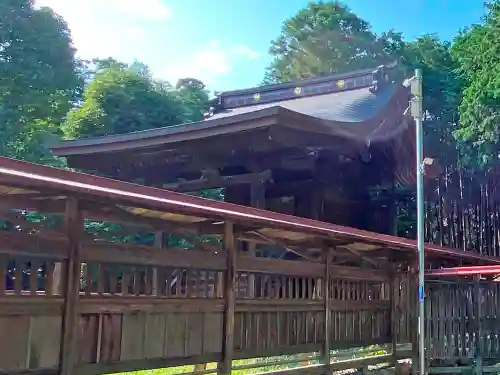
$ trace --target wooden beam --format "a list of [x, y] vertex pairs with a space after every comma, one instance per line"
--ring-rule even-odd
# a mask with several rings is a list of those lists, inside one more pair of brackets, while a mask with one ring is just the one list
[[235, 289], [236, 266], [236, 246], [237, 246], [234, 234], [234, 227], [233, 223], [227, 222], [225, 224], [224, 247], [226, 254], [227, 265], [226, 270], [225, 301], [223, 323], [222, 359], [218, 364], [217, 375], [227, 375], [231, 374], [233, 356], [234, 352], [234, 329], [235, 307]]
[[79, 207], [79, 203], [77, 199], [69, 198], [66, 202], [65, 223], [65, 227], [68, 240], [68, 257], [65, 269], [66, 275], [65, 279], [66, 283], [65, 288], [63, 321], [60, 354], [60, 375], [69, 375], [73, 374], [78, 349], [76, 339], [77, 331], [78, 309], [80, 282], [80, 264], [79, 253], [80, 239], [84, 231], [83, 220]]
[[262, 172], [228, 176], [211, 176], [205, 177], [195, 180], [164, 184], [163, 189], [181, 192], [190, 192], [217, 188], [221, 188], [230, 186], [239, 185], [259, 183], [263, 183], [269, 181], [272, 177], [272, 170], [267, 170]]

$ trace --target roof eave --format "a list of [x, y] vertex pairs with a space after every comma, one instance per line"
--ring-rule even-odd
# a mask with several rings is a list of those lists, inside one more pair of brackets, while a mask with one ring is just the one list
[[245, 113], [237, 115], [175, 126], [153, 129], [137, 132], [76, 140], [62, 141], [47, 145], [56, 156], [60, 156], [64, 157], [78, 155], [90, 154], [106, 152], [121, 151], [128, 149], [139, 148], [163, 144], [168, 140], [169, 143], [174, 142], [181, 138], [197, 139], [220, 134], [227, 132], [229, 127], [233, 127], [238, 126], [241, 131], [259, 128], [271, 125], [275, 123], [280, 112], [280, 108], [276, 106], [263, 109], [258, 111]]

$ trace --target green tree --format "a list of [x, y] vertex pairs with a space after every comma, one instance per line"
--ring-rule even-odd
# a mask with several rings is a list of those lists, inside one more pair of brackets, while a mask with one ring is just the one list
[[484, 167], [498, 161], [500, 149], [500, 45], [497, 41], [500, 34], [500, 1], [496, 1], [487, 4], [488, 12], [482, 25], [475, 25], [462, 33], [456, 40], [452, 48], [452, 53], [458, 65], [458, 69], [465, 83], [462, 101], [459, 108], [460, 120], [454, 133], [459, 145], [463, 162], [472, 167], [477, 166]]
[[[426, 156], [437, 158], [442, 166], [456, 166], [457, 156], [456, 143], [452, 135], [453, 129], [458, 119], [458, 107], [460, 103], [463, 83], [456, 71], [457, 66], [451, 55], [451, 44], [440, 40], [436, 34], [427, 34], [405, 45], [400, 50], [404, 65], [411, 69], [420, 68], [423, 74], [423, 108], [426, 115], [423, 123], [424, 129], [424, 152]], [[398, 206], [398, 235], [403, 237], [416, 238], [416, 200], [414, 189], [398, 189], [396, 193]], [[437, 217], [430, 217], [426, 220], [433, 220]]]
[[271, 42], [269, 52], [274, 58], [265, 75], [264, 83], [274, 83], [304, 79], [320, 75], [338, 73], [366, 68], [371, 68], [379, 64], [393, 61], [397, 55], [397, 51], [401, 48], [402, 41], [401, 34], [391, 31], [378, 36], [372, 32], [370, 24], [357, 16], [346, 6], [336, 1], [312, 1], [294, 16], [284, 22], [280, 35]]
[[180, 99], [184, 105], [184, 122], [194, 122], [203, 120], [203, 115], [209, 103], [209, 95], [205, 87], [204, 83], [197, 79], [193, 78], [178, 79], [176, 87]]
[[440, 40], [436, 34], [427, 34], [410, 43], [406, 43], [400, 51], [404, 65], [412, 69], [421, 68], [423, 75], [423, 108], [426, 114], [424, 123], [425, 145], [425, 155], [438, 158], [442, 164], [453, 164], [457, 159], [456, 144], [452, 133], [454, 127], [458, 120], [458, 108], [460, 104], [463, 81], [457, 73], [457, 65], [451, 54], [451, 43]]
[[47, 138], [58, 133], [58, 126], [81, 92], [81, 80], [78, 74], [69, 32], [65, 21], [48, 8], [34, 9], [32, 0], [5, 0], [0, 3], [0, 63], [0, 155], [41, 162], [53, 162], [50, 152], [43, 145]]
[[200, 120], [208, 97], [202, 98], [193, 94], [204, 91], [182, 86], [178, 89], [173, 88], [167, 83], [154, 80], [145, 65], [138, 63], [133, 63], [130, 67], [111, 59], [93, 61], [95, 68], [92, 79], [86, 88], [81, 106], [70, 111], [63, 127], [65, 136], [72, 139], [83, 137], [102, 136], [112, 134], [118, 134], [180, 124]]
[[345, 6], [335, 1], [317, 1], [310, 3], [291, 18], [285, 21], [279, 37], [271, 42], [270, 53], [276, 58], [268, 69], [264, 81], [268, 83], [298, 80], [315, 76], [357, 70], [363, 68], [372, 68], [381, 63], [400, 60], [409, 68], [422, 68], [424, 76], [424, 108], [427, 114], [425, 123], [426, 145], [426, 153], [441, 160], [455, 158], [456, 148], [452, 134], [453, 126], [458, 117], [457, 108], [461, 99], [462, 81], [456, 73], [456, 64], [452, 59], [450, 43], [441, 41], [436, 34], [429, 34], [409, 43], [403, 40], [401, 34], [392, 30], [378, 35], [372, 32], [369, 23], [355, 15]]

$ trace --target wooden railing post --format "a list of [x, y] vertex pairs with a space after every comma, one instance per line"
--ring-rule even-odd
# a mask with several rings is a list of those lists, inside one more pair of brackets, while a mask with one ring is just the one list
[[68, 240], [68, 257], [65, 268], [64, 303], [64, 309], [62, 321], [62, 332], [60, 352], [60, 375], [69, 375], [73, 373], [76, 360], [76, 350], [77, 352], [76, 340], [78, 316], [78, 306], [80, 286], [80, 261], [79, 252], [80, 240], [83, 233], [83, 221], [81, 213], [79, 209], [79, 203], [77, 199], [68, 197], [66, 202], [65, 219], [65, 230]]
[[232, 363], [234, 347], [234, 326], [235, 304], [235, 280], [236, 272], [235, 268], [236, 254], [236, 242], [234, 234], [234, 227], [233, 223], [225, 222], [224, 227], [224, 249], [226, 253], [226, 273], [224, 295], [225, 302], [224, 306], [222, 348], [222, 357], [217, 370], [218, 375], [227, 375], [231, 374]]
[[330, 306], [330, 271], [332, 260], [332, 249], [328, 247], [324, 247], [324, 254], [325, 266], [324, 283], [323, 292], [324, 304], [325, 338], [323, 352], [323, 361], [325, 365], [325, 373], [328, 374], [330, 373], [329, 367], [330, 367]]

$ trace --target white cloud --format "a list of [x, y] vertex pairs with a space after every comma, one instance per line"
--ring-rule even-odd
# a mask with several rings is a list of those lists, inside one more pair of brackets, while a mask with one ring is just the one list
[[150, 24], [165, 20], [170, 16], [170, 11], [161, 0], [70, 0], [36, 0], [36, 7], [48, 6], [65, 19], [69, 26], [74, 44], [80, 57], [90, 59], [96, 57], [106, 58], [111, 56], [124, 61], [131, 61], [140, 57], [141, 46], [146, 36], [143, 26], [146, 22]]
[[157, 72], [160, 76], [172, 82], [179, 78], [188, 77], [194, 77], [203, 80], [207, 85], [211, 85], [221, 76], [230, 72], [235, 65], [245, 60], [256, 59], [261, 55], [246, 45], [228, 46], [224, 45], [218, 41], [211, 41], [192, 54], [166, 64]]
[[156, 21], [166, 19], [170, 14], [169, 8], [160, 0], [84, 0], [35, 0], [36, 6], [41, 7], [46, 6], [51, 8], [64, 17], [69, 16], [84, 16], [92, 13], [98, 16], [115, 16], [111, 18], [107, 21], [115, 21], [117, 17], [125, 17], [137, 20]]
[[200, 48], [192, 49], [193, 43], [180, 40], [183, 36], [172, 32], [170, 19], [171, 11], [162, 0], [35, 0], [36, 7], [48, 6], [65, 19], [71, 31], [74, 46], [76, 47], [78, 56], [85, 59], [113, 57], [121, 61], [130, 62], [138, 60], [147, 64], [156, 76], [174, 83], [180, 78], [195, 77], [204, 81], [209, 86], [233, 69], [239, 63], [258, 58], [259, 54], [246, 45], [228, 45], [215, 41], [203, 44]]

